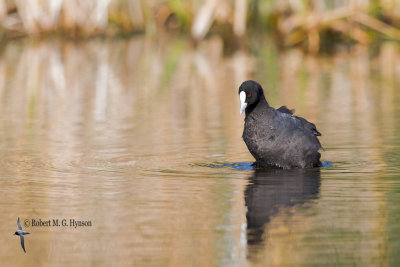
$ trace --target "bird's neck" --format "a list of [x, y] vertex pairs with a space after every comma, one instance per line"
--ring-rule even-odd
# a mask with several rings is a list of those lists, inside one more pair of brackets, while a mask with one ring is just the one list
[[245, 111], [246, 112], [246, 116], [250, 115], [252, 112], [256, 112], [261, 111], [264, 109], [269, 107], [269, 105], [264, 96], [261, 96], [259, 100], [255, 103], [251, 105], [248, 106]]

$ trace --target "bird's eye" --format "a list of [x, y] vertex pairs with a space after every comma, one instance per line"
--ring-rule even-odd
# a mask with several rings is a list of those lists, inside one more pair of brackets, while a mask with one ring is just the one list
[[248, 97], [251, 97], [251, 93], [250, 94], [249, 92]]

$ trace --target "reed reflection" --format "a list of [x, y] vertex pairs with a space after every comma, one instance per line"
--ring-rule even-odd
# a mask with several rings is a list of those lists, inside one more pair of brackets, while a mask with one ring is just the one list
[[288, 170], [274, 169], [258, 169], [249, 179], [249, 183], [245, 190], [245, 204], [247, 208], [246, 218], [247, 220], [247, 243], [251, 252], [251, 246], [262, 244], [264, 237], [264, 233], [266, 226], [274, 215], [278, 214], [282, 208], [289, 207], [305, 203], [310, 200], [318, 197], [320, 185], [320, 169], [309, 170], [303, 169]]

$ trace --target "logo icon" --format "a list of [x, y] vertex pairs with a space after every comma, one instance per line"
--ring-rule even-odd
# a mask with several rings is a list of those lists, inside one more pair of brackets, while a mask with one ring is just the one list
[[18, 217], [17, 221], [18, 229], [14, 234], [14, 235], [18, 235], [20, 238], [20, 240], [22, 248], [26, 254], [26, 252], [24, 244], [24, 235], [31, 234], [28, 232], [26, 232], [22, 230], [22, 227], [20, 223], [20, 218]]

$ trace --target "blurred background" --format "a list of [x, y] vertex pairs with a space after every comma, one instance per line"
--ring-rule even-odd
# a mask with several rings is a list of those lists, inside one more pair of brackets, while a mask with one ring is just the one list
[[[367, 1], [315, 0], [163, 0], [0, 0], [0, 208], [0, 257], [2, 266], [35, 265], [195, 266], [368, 265], [400, 266], [400, 0]], [[268, 102], [275, 107], [286, 105], [315, 124], [321, 133], [323, 169], [303, 171], [255, 171], [251, 165], [253, 159], [242, 140], [243, 118], [239, 116], [238, 86], [246, 79], [255, 79], [263, 85]], [[31, 234], [25, 237], [26, 255], [22, 251], [18, 237], [14, 236], [17, 217], [24, 219], [59, 219], [92, 220], [90, 228], [24, 227]]]
[[333, 49], [339, 44], [361, 44], [368, 45], [386, 40], [398, 40], [400, 36], [399, 26], [400, 22], [400, 2], [396, 0], [306, 0], [302, 1], [284, 0], [280, 1], [270, 0], [261, 1], [257, 0], [152, 0], [148, 1], [134, 0], [73, 0], [69, 1], [59, 0], [0, 0], [0, 14], [1, 36], [3, 40], [25, 36], [36, 38], [47, 36], [80, 37], [101, 36], [118, 37], [141, 33], [153, 36], [181, 33], [191, 37], [195, 41], [200, 41], [210, 35], [216, 34], [222, 38], [227, 46], [233, 46], [238, 44], [249, 44], [248, 32], [254, 38], [267, 34], [281, 47], [301, 46], [314, 54], [320, 50]]

